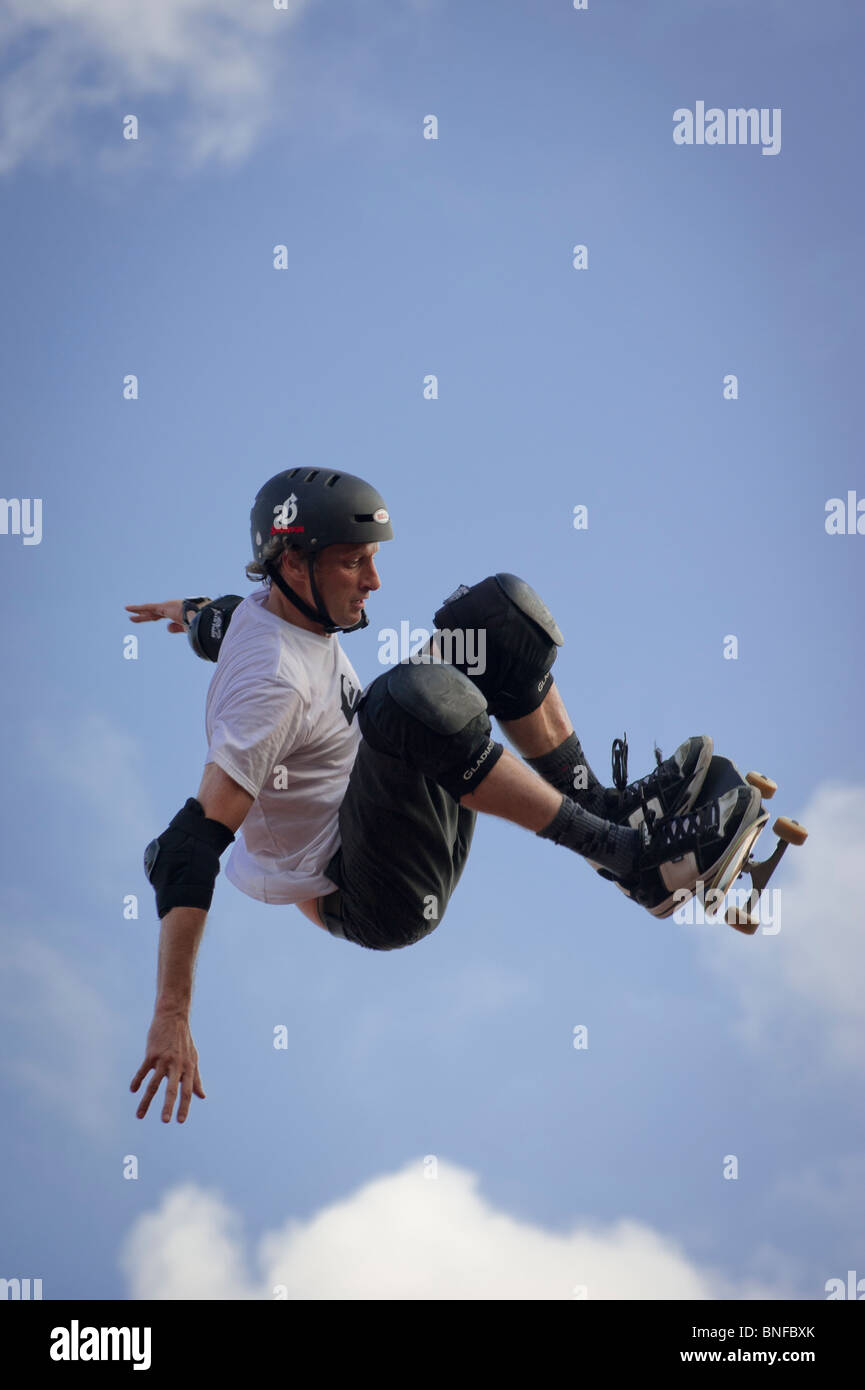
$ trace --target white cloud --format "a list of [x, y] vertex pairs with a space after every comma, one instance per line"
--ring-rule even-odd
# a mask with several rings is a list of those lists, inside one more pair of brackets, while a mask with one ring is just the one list
[[420, 1157], [396, 1172], [373, 1180], [304, 1221], [289, 1220], [279, 1229], [264, 1235], [258, 1245], [255, 1276], [246, 1271], [237, 1216], [219, 1196], [188, 1185], [169, 1191], [158, 1210], [136, 1220], [120, 1256], [133, 1299], [272, 1299], [280, 1286], [290, 1300], [473, 1300], [573, 1300], [580, 1285], [591, 1299], [710, 1299], [790, 1296], [753, 1283], [733, 1284], [693, 1263], [676, 1243], [637, 1221], [624, 1220], [608, 1226], [576, 1226], [563, 1235], [511, 1217], [480, 1196], [476, 1174], [440, 1159], [437, 1178], [426, 1178]]
[[[810, 1074], [817, 1080], [824, 1066], [862, 1069], [865, 1058], [865, 928], [862, 886], [865, 836], [865, 788], [831, 783], [821, 785], [798, 819], [810, 830], [804, 847], [791, 847], [768, 889], [779, 888], [780, 929], [774, 936], [761, 931], [749, 938], [723, 925], [682, 928], [701, 932], [701, 948], [713, 968], [727, 981], [739, 1007], [738, 1028], [750, 1043], [780, 1058], [791, 1057], [802, 1075]], [[757, 850], [763, 858], [775, 842], [768, 827]]]
[[243, 1265], [239, 1220], [221, 1199], [202, 1191], [191, 1183], [174, 1189], [167, 1195], [158, 1211], [138, 1218], [125, 1243], [120, 1265], [129, 1278], [131, 1297], [169, 1300], [206, 1298], [210, 1299], [239, 1300], [258, 1296], [251, 1290]]
[[[277, 89], [279, 44], [308, 6], [309, 0], [286, 0], [286, 9], [276, 11], [271, 2], [252, 3], [248, 0], [68, 0], [6, 0], [0, 14], [0, 42], [7, 67], [0, 90], [0, 173], [8, 172], [23, 161], [37, 155], [56, 162], [74, 147], [74, 123], [86, 110], [95, 109], [112, 127], [118, 152], [123, 145], [119, 119], [128, 113], [142, 115], [135, 103], [156, 111], [152, 98], [181, 98], [185, 112], [176, 128], [182, 153], [192, 164], [213, 158], [232, 163], [247, 154], [266, 122], [284, 105]], [[164, 145], [166, 159], [174, 145]], [[106, 137], [99, 146], [111, 148]]]

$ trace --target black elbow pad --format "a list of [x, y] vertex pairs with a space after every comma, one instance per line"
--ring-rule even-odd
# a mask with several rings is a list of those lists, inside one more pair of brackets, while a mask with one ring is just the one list
[[189, 798], [164, 832], [148, 844], [144, 856], [144, 872], [156, 892], [157, 911], [160, 920], [175, 907], [194, 907], [209, 911], [213, 895], [215, 880], [219, 872], [219, 857], [236, 836], [222, 823], [206, 817], [198, 799]]
[[239, 595], [227, 595], [205, 604], [193, 617], [189, 627], [188, 638], [192, 648], [199, 657], [214, 662], [218, 660], [219, 651], [235, 608], [244, 600]]

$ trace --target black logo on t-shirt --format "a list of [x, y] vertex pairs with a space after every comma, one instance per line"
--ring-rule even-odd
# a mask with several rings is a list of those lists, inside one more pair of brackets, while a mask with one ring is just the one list
[[342, 672], [341, 679], [341, 707], [349, 726], [352, 721], [359, 701], [360, 691], [346, 674]]

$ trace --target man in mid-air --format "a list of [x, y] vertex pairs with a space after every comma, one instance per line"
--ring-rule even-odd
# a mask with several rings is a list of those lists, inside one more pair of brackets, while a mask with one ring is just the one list
[[[167, 618], [171, 632], [187, 631], [196, 653], [217, 663], [206, 703], [207, 756], [200, 787], [145, 853], [145, 871], [154, 889], [161, 926], [156, 1004], [144, 1061], [130, 1084], [133, 1092], [153, 1072], [136, 1114], [143, 1118], [163, 1079], [167, 1082], [162, 1117], [168, 1123], [180, 1088], [177, 1121], [185, 1121], [193, 1094], [204, 1097], [189, 1021], [194, 965], [223, 852], [234, 842], [225, 876], [245, 893], [263, 902], [293, 906], [330, 934], [370, 949], [387, 950], [417, 943], [439, 924], [466, 863], [478, 812], [505, 818], [576, 853], [654, 916], [668, 916], [720, 860], [729, 841], [758, 811], [760, 794], [741, 787], [707, 804], [695, 806], [714, 750], [708, 737], [690, 737], [646, 777], [627, 784], [627, 744], [614, 742], [614, 787], [600, 785], [584, 755], [550, 671], [563, 638], [550, 611], [526, 581], [504, 572], [456, 590], [435, 614], [436, 631], [422, 652], [388, 669], [364, 690], [337, 637], [366, 627], [365, 600], [381, 586], [375, 562], [380, 543], [394, 538], [388, 511], [379, 492], [357, 476], [330, 469], [293, 468], [273, 477], [259, 490], [251, 514], [253, 560], [246, 573], [263, 587], [250, 595], [127, 606], [136, 623]], [[491, 736], [490, 715], [495, 717], [520, 758]]]

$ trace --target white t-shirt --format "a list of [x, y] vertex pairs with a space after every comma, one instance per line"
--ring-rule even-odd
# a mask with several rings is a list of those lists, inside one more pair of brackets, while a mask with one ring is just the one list
[[322, 872], [339, 845], [338, 815], [360, 738], [354, 707], [360, 694], [359, 680], [336, 635], [326, 636], [300, 628], [264, 608], [270, 590], [266, 587], [249, 595], [234, 611], [208, 692], [206, 710], [207, 756], [255, 798], [225, 865], [226, 877], [246, 894], [263, 902], [289, 904], [330, 892], [336, 886]]

